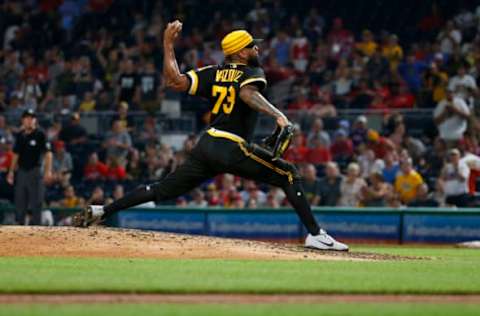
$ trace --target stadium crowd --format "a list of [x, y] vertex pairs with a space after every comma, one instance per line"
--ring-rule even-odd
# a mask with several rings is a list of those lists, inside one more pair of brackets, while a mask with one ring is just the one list
[[[297, 164], [305, 179], [305, 188], [312, 205], [335, 206], [476, 206], [476, 177], [480, 170], [478, 81], [480, 76], [480, 7], [470, 6], [455, 12], [442, 12], [434, 3], [429, 13], [417, 20], [416, 29], [424, 36], [417, 41], [406, 41], [387, 30], [349, 29], [347, 20], [333, 16], [325, 16], [314, 4], [301, 12], [284, 8], [285, 0], [246, 2], [237, 12], [230, 10], [232, 2], [207, 1], [219, 8], [204, 18], [195, 19], [196, 14], [205, 13], [205, 4], [188, 1], [145, 1], [140, 5], [133, 1], [91, 0], [34, 0], [28, 1], [1, 1], [0, 10], [0, 176], [0, 197], [11, 201], [13, 188], [5, 181], [22, 115], [26, 109], [34, 109], [53, 151], [53, 175], [47, 184], [45, 206], [79, 207], [88, 204], [104, 204], [140, 183], [159, 180], [180, 164], [198, 139], [194, 132], [187, 136], [179, 150], [163, 142], [157, 114], [167, 99], [181, 98], [182, 111], [195, 110], [199, 115], [198, 134], [208, 119], [208, 109], [198, 101], [166, 91], [162, 85], [162, 33], [166, 22], [174, 17], [185, 19], [185, 28], [176, 50], [183, 71], [210, 64], [221, 63], [223, 58], [219, 43], [223, 35], [232, 29], [247, 28], [257, 37], [266, 39], [261, 45], [262, 62], [269, 84], [268, 94], [282, 110], [286, 110], [297, 125], [296, 135], [284, 158]], [[225, 174], [173, 202], [180, 206], [216, 206], [244, 208], [285, 206], [285, 198], [281, 190]], [[114, 112], [109, 118], [110, 130], [104, 135], [91, 135], [82, 123], [83, 116], [101, 112]], [[413, 133], [407, 128], [404, 109], [429, 114], [424, 133]], [[134, 124], [134, 113], [147, 113], [141, 124]], [[353, 109], [359, 114], [351, 120], [340, 114]], [[381, 117], [381, 124], [372, 124], [371, 117]]]

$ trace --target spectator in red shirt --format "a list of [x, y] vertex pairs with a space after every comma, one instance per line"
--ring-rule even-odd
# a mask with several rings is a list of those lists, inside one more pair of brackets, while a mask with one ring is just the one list
[[307, 38], [303, 33], [302, 29], [297, 29], [296, 34], [292, 41], [291, 49], [290, 54], [295, 70], [300, 71], [298, 72], [304, 73], [306, 70], [310, 53], [309, 42]]
[[109, 156], [107, 159], [107, 165], [108, 169], [107, 174], [107, 179], [115, 181], [120, 181], [125, 180], [127, 175], [126, 172], [125, 168], [121, 165], [120, 164], [118, 158], [114, 156]]
[[89, 157], [88, 161], [85, 167], [84, 168], [84, 179], [87, 180], [103, 180], [107, 177], [108, 173], [108, 169], [107, 165], [100, 161], [96, 152], [93, 152]]
[[419, 30], [423, 33], [425, 33], [425, 37], [428, 38], [433, 37], [443, 24], [444, 23], [443, 19], [440, 14], [440, 10], [438, 9], [438, 5], [434, 2], [432, 2], [431, 9], [431, 13], [428, 15], [423, 17], [420, 21], [417, 26]]
[[104, 12], [112, 5], [113, 1], [114, 0], [89, 0], [88, 2], [88, 6], [92, 11], [97, 13]]
[[1, 139], [0, 137], [0, 174], [6, 173], [9, 169], [13, 158], [13, 153], [10, 142], [8, 141], [6, 137], [2, 137]]
[[48, 68], [43, 60], [36, 63], [34, 57], [28, 54], [25, 58], [25, 66], [26, 66], [24, 70], [23, 77], [25, 79], [31, 77], [36, 81], [43, 83], [47, 81], [48, 79]]
[[324, 144], [320, 138], [316, 137], [315, 136], [312, 140], [312, 146], [308, 151], [306, 155], [306, 161], [309, 163], [317, 165], [319, 164], [323, 164], [328, 162], [331, 161], [331, 155], [329, 147], [324, 145]]
[[383, 98], [389, 98], [391, 94], [390, 89], [386, 84], [382, 83], [382, 81], [378, 80], [374, 80], [373, 84], [373, 88], [376, 94], [380, 95]]
[[287, 150], [284, 155], [284, 159], [294, 163], [302, 163], [306, 161], [306, 157], [308, 152], [308, 148], [304, 145], [304, 140], [303, 136], [301, 132], [297, 132], [294, 136], [292, 140], [292, 142], [290, 146]]
[[210, 183], [207, 187], [206, 197], [209, 206], [218, 206], [220, 203], [220, 199], [219, 192], [215, 183]]
[[413, 108], [415, 104], [415, 96], [411, 93], [409, 92], [408, 88], [404, 85], [399, 85], [397, 89], [394, 89], [392, 96], [387, 100], [387, 102], [390, 108]]
[[10, 167], [13, 157], [12, 145], [10, 141], [5, 137], [1, 137], [0, 140], [0, 199], [5, 199], [13, 201], [13, 186], [9, 184], [6, 180], [8, 171]]
[[461, 162], [466, 164], [470, 171], [469, 173], [468, 182], [468, 188], [469, 194], [474, 195], [477, 191], [476, 185], [477, 181], [477, 180], [480, 176], [480, 156], [473, 154], [469, 152], [465, 152], [464, 156], [461, 158]]
[[352, 140], [348, 137], [348, 133], [343, 129], [338, 129], [335, 133], [333, 142], [330, 148], [331, 154], [334, 160], [348, 160], [353, 154], [353, 144]]
[[382, 96], [378, 94], [375, 94], [373, 99], [371, 103], [370, 104], [369, 109], [375, 110], [379, 110], [383, 112], [384, 113], [388, 113], [389, 111], [388, 104], [387, 104]]
[[393, 143], [388, 139], [382, 136], [380, 136], [378, 132], [372, 129], [370, 129], [367, 134], [368, 146], [369, 149], [373, 150], [377, 159], [383, 159], [387, 153], [391, 151], [391, 150], [395, 150], [395, 147]]
[[266, 64], [265, 62], [264, 69], [265, 73], [272, 85], [276, 83], [293, 77], [295, 73], [293, 69], [279, 64], [276, 58], [273, 54], [270, 54], [267, 59]]
[[232, 207], [233, 203], [236, 198], [236, 194], [238, 193], [236, 180], [235, 176], [231, 174], [226, 173], [216, 177], [219, 182], [220, 191], [219, 192], [219, 203], [226, 207]]
[[328, 34], [327, 39], [329, 46], [330, 54], [333, 59], [337, 60], [343, 57], [349, 56], [351, 51], [354, 44], [354, 37], [352, 32], [344, 28], [343, 24], [343, 20], [340, 18], [334, 18], [333, 23], [332, 30]]
[[308, 90], [305, 88], [300, 87], [296, 87], [295, 92], [296, 97], [294, 101], [288, 105], [288, 109], [291, 110], [306, 110], [310, 109], [313, 105], [312, 101], [308, 99]]
[[237, 189], [233, 187], [227, 190], [222, 190], [223, 195], [221, 200], [222, 204], [222, 206], [228, 208], [232, 208], [236, 207], [236, 205], [238, 198], [242, 199], [240, 193], [236, 190]]

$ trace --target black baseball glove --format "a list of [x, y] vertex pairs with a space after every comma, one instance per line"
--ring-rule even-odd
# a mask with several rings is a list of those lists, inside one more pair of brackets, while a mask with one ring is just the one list
[[266, 149], [270, 151], [272, 156], [272, 160], [278, 160], [288, 148], [290, 144], [294, 132], [294, 128], [292, 124], [288, 124], [286, 127], [279, 127], [278, 125], [273, 134], [269, 136], [263, 140], [263, 145]]

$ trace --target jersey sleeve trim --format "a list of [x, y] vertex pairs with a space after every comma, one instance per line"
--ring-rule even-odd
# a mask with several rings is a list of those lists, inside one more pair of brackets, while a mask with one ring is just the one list
[[240, 88], [241, 88], [246, 85], [255, 82], [262, 82], [266, 87], [267, 83], [266, 79], [261, 77], [256, 77], [258, 78], [250, 78], [244, 81], [240, 84]]
[[190, 87], [188, 93], [191, 95], [195, 95], [197, 91], [199, 81], [198, 76], [194, 70], [190, 70], [192, 71], [188, 71], [187, 74], [189, 77], [191, 82]]

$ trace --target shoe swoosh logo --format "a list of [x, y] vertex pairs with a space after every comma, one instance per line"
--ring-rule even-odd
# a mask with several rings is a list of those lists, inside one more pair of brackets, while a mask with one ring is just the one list
[[320, 241], [319, 242], [329, 247], [332, 247], [334, 243], [332, 242], [328, 243]]

